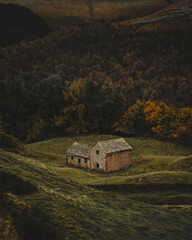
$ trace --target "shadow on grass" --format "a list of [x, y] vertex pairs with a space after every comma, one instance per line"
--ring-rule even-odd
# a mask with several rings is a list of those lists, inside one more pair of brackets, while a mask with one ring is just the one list
[[38, 189], [36, 185], [14, 174], [8, 173], [4, 172], [6, 171], [1, 171], [0, 174], [0, 192], [10, 192], [14, 194], [21, 195], [26, 194], [30, 194], [36, 192]]

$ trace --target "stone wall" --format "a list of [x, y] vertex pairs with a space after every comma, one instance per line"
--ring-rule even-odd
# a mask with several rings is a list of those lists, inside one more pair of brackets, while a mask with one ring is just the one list
[[67, 163], [72, 165], [86, 168], [91, 168], [90, 159], [85, 158], [77, 156], [71, 156], [67, 155]]
[[106, 157], [106, 167], [105, 171], [107, 172], [116, 171], [122, 168], [128, 167], [131, 163], [131, 152], [129, 149], [128, 151], [124, 151], [116, 153], [111, 154]]
[[105, 171], [105, 159], [106, 155], [105, 152], [104, 152], [102, 147], [98, 144], [97, 144], [91, 149], [90, 153], [91, 165], [91, 169], [99, 169]]
[[67, 163], [72, 165], [81, 167], [86, 168], [97, 169], [102, 170], [105, 172], [109, 172], [116, 171], [122, 168], [128, 167], [131, 163], [131, 150], [114, 153], [106, 156], [106, 154], [98, 143], [91, 149], [90, 154], [90, 159], [88, 159], [78, 156], [73, 156], [67, 155]]

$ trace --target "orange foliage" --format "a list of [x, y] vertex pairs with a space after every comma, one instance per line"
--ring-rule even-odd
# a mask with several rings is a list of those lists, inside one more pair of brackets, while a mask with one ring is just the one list
[[122, 116], [120, 121], [123, 126], [129, 128], [139, 129], [142, 123], [143, 127], [145, 127], [144, 131], [154, 134], [158, 136], [163, 137], [179, 138], [179, 133], [184, 133], [189, 131], [189, 129], [192, 130], [192, 107], [180, 108], [176, 108], [172, 106], [167, 106], [165, 103], [161, 102], [150, 101], [142, 102], [139, 100], [137, 100], [136, 104], [127, 109], [127, 110]]

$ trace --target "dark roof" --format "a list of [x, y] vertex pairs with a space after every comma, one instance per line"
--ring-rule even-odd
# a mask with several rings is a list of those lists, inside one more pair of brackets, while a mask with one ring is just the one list
[[132, 147], [122, 138], [117, 138], [119, 139], [115, 139], [106, 141], [101, 141], [97, 143], [104, 149], [104, 151], [108, 154], [122, 151], [131, 150], [132, 150]]
[[87, 145], [80, 143], [76, 142], [74, 143], [73, 143], [71, 147], [67, 150], [66, 154], [69, 155], [78, 156], [86, 158], [90, 158], [90, 151], [91, 147]]

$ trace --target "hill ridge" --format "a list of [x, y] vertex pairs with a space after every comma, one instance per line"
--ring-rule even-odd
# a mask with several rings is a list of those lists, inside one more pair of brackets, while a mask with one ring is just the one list
[[34, 14], [31, 10], [24, 6], [21, 6], [17, 4], [11, 4], [13, 3], [6, 4], [0, 3], [0, 46], [7, 46], [18, 42], [22, 40], [29, 39], [31, 39], [44, 36], [51, 32], [52, 30], [38, 15]]

